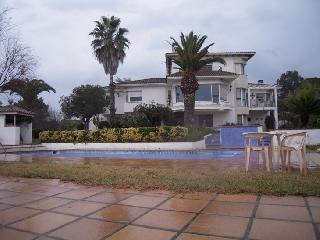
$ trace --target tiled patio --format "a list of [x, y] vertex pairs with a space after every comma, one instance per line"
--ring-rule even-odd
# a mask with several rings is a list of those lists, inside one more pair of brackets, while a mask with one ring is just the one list
[[63, 183], [58, 180], [24, 179], [0, 177], [0, 240], [52, 239], [89, 240], [101, 239], [124, 240], [165, 240], [169, 239], [186, 240], [216, 240], [239, 239], [258, 239], [305, 240], [320, 239], [320, 198], [312, 197], [279, 197], [250, 195], [246, 194], [230, 195], [207, 193], [174, 194], [166, 191], [149, 191], [140, 192], [132, 190], [116, 189], [97, 187], [87, 187], [70, 183]]

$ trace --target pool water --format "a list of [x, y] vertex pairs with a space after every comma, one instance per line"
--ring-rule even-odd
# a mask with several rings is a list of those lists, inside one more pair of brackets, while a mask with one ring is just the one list
[[22, 152], [16, 153], [21, 156], [42, 157], [61, 157], [66, 158], [68, 157], [73, 158], [77, 158], [81, 157], [86, 158], [107, 158], [142, 159], [165, 159], [198, 160], [220, 160], [237, 157], [241, 155], [243, 151], [235, 150], [231, 150], [197, 151], [108, 151], [70, 150], [62, 150], [58, 151], [42, 151]]

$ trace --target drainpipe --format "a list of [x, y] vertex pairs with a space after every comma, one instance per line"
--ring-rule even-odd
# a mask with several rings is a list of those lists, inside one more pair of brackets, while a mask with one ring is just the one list
[[14, 114], [14, 127], [16, 127], [16, 114]]

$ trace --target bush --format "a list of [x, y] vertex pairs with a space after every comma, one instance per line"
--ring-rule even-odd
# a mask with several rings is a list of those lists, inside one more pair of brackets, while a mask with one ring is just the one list
[[134, 127], [149, 127], [150, 125], [150, 123], [147, 117], [144, 113], [135, 113], [131, 114], [123, 115], [120, 119], [120, 123], [121, 127], [125, 128]]
[[188, 133], [188, 129], [181, 127], [151, 127], [149, 128], [106, 128], [99, 130], [93, 131], [87, 130], [65, 131], [44, 131], [39, 134], [40, 142], [61, 142], [70, 143], [93, 142], [158, 142], [177, 141], [181, 141], [187, 139]]
[[320, 116], [312, 115], [310, 118], [308, 126], [308, 128], [320, 128]]
[[109, 128], [110, 126], [109, 122], [107, 121], [100, 121], [98, 124], [98, 129]]

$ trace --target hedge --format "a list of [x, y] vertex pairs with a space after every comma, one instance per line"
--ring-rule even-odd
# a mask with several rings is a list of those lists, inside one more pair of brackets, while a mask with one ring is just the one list
[[62, 131], [44, 131], [39, 134], [39, 138], [41, 142], [48, 143], [54, 143], [58, 142], [69, 143], [100, 142], [104, 143], [119, 142], [159, 142], [182, 141], [187, 137], [188, 133], [188, 129], [181, 127], [147, 127], [143, 128], [106, 128], [94, 131], [88, 130]]

